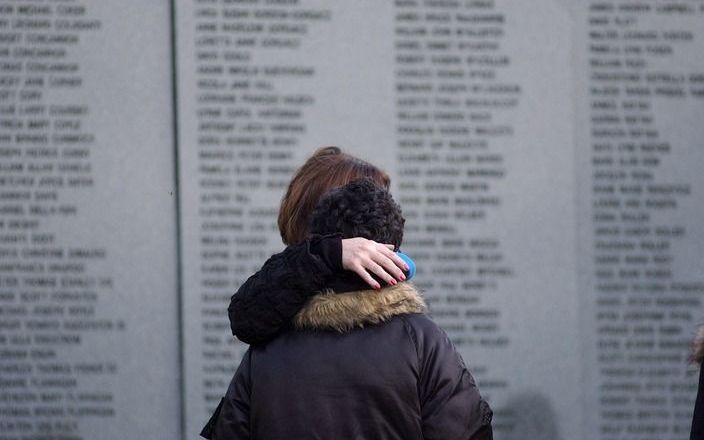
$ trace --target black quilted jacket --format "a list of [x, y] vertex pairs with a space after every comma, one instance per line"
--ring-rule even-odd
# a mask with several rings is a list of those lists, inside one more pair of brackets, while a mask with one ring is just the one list
[[292, 320], [293, 329], [286, 330], [269, 343], [251, 347], [245, 356], [217, 412], [204, 432], [205, 437], [221, 440], [260, 439], [264, 440], [301, 439], [487, 440], [492, 438], [491, 410], [481, 396], [469, 371], [444, 332], [422, 313], [424, 305], [421, 297], [408, 282], [379, 291], [369, 290], [316, 294]]

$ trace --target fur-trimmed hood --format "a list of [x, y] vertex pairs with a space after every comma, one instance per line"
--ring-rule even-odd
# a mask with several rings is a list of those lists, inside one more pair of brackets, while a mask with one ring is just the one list
[[692, 362], [700, 365], [704, 360], [704, 324], [698, 327], [694, 340], [692, 344], [692, 351], [690, 359]]
[[414, 313], [422, 313], [426, 311], [426, 305], [422, 297], [412, 284], [405, 281], [395, 286], [384, 288], [380, 290], [365, 290], [342, 293], [327, 291], [313, 296], [293, 320], [294, 326], [299, 329], [333, 330], [340, 332], [345, 332], [357, 327], [383, 322], [395, 316]]

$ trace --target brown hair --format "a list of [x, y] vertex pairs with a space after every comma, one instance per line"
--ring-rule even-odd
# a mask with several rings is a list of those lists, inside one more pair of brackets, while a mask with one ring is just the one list
[[329, 146], [318, 149], [297, 171], [290, 183], [281, 203], [278, 219], [278, 225], [283, 242], [287, 245], [299, 243], [305, 240], [309, 236], [310, 216], [323, 195], [332, 189], [345, 185], [358, 178], [369, 177], [379, 185], [388, 189], [390, 182], [389, 176], [383, 171], [371, 164], [341, 151], [339, 147]]

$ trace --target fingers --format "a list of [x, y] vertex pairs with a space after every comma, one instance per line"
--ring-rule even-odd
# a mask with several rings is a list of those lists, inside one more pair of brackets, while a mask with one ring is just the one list
[[[374, 257], [376, 259], [370, 263], [370, 267], [366, 267], [385, 281], [390, 284], [395, 284], [395, 280], [404, 281], [406, 278], [402, 270], [398, 267], [392, 259], [382, 254], [379, 254]], [[393, 283], [392, 283], [386, 278], [395, 278]], [[380, 270], [383, 274], [383, 276], [379, 274]]]
[[409, 268], [405, 261], [394, 252], [384, 248], [380, 248], [382, 249], [381, 253], [386, 257], [386, 259], [376, 260], [375, 261], [385, 267], [385, 269], [399, 280], [405, 280], [406, 278], [403, 272], [408, 272]]
[[[371, 259], [363, 262], [363, 265], [367, 271], [374, 273], [377, 277], [383, 280], [386, 284], [391, 285], [397, 285], [397, 280], [391, 275], [384, 270], [384, 268], [372, 260]], [[398, 268], [395, 269], [398, 271]]]
[[355, 266], [351, 269], [364, 280], [368, 284], [375, 289], [379, 289], [381, 288], [380, 284], [360, 265]]

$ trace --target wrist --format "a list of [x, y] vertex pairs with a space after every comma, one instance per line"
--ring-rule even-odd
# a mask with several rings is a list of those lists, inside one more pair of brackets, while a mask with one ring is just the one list
[[343, 270], [342, 261], [342, 238], [341, 234], [330, 234], [332, 235], [321, 236], [311, 240], [310, 245], [310, 252], [320, 258], [331, 271], [338, 272]]

